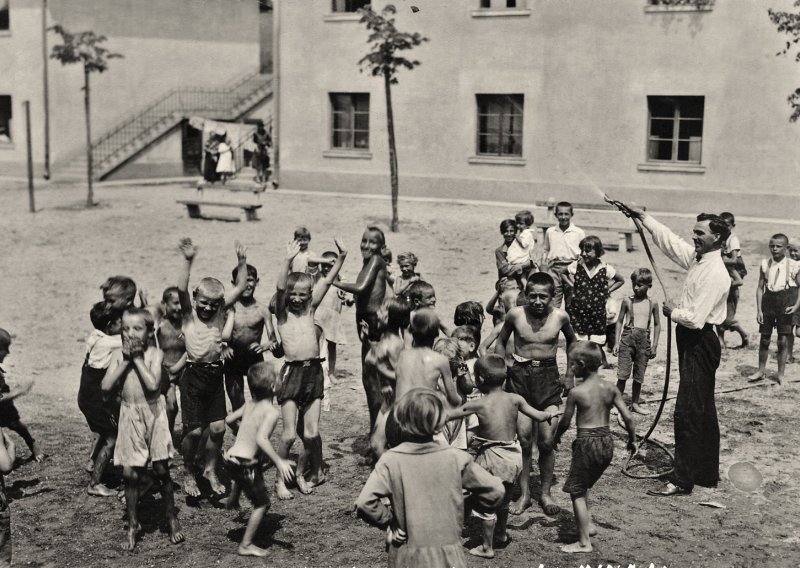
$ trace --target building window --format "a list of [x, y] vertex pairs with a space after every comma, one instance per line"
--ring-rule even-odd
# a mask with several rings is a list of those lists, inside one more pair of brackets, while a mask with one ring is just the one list
[[9, 20], [9, 0], [0, 0], [0, 32], [9, 30], [10, 21]]
[[703, 122], [704, 112], [704, 96], [648, 96], [649, 124], [649, 132], [647, 156], [648, 161], [661, 162], [682, 162], [699, 164], [701, 160]]
[[359, 9], [369, 7], [371, 0], [332, 0], [332, 11], [335, 13], [340, 13], [357, 12]]
[[480, 8], [485, 9], [524, 8], [525, 0], [480, 0]]
[[273, 12], [273, 4], [272, 0], [258, 0], [259, 8], [259, 13], [264, 13]]
[[477, 95], [478, 120], [477, 137], [477, 155], [512, 156], [522, 156], [522, 139], [524, 95], [519, 94], [505, 95]]
[[331, 93], [330, 97], [332, 113], [331, 142], [331, 147], [335, 149], [352, 149], [365, 150], [369, 148], [369, 109], [370, 95], [366, 93]]
[[5, 143], [11, 143], [12, 100], [10, 95], [0, 95], [0, 144]]

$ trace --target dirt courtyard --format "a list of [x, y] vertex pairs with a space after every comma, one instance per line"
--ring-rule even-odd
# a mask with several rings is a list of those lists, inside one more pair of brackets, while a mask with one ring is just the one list
[[[340, 234], [351, 252], [341, 274], [352, 281], [360, 267], [359, 241], [365, 225], [376, 222], [388, 225], [388, 200], [272, 191], [263, 195], [259, 222], [192, 221], [174, 200], [194, 193], [186, 186], [99, 187], [99, 208], [83, 210], [83, 187], [56, 187], [37, 191], [37, 214], [27, 212], [27, 195], [22, 184], [0, 185], [4, 253], [0, 258], [0, 325], [15, 337], [4, 366], [10, 383], [33, 378], [33, 392], [18, 401], [19, 411], [49, 456], [41, 465], [28, 461], [29, 451], [17, 437], [18, 467], [5, 478], [10, 502], [15, 565], [23, 566], [282, 566], [385, 566], [383, 533], [359, 521], [352, 505], [371, 469], [365, 459], [367, 419], [352, 309], [342, 312], [350, 340], [339, 348], [338, 376], [330, 411], [323, 413], [321, 429], [330, 477], [313, 495], [273, 503], [257, 539], [270, 552], [264, 560], [242, 559], [235, 554], [251, 506], [244, 500], [241, 512], [224, 510], [215, 499], [188, 505], [181, 491], [176, 493], [186, 543], [169, 545], [158, 494], [142, 504], [144, 534], [135, 553], [122, 552], [124, 508], [119, 500], [87, 497], [85, 465], [91, 437], [76, 402], [85, 339], [90, 331], [88, 308], [102, 297], [98, 286], [111, 274], [128, 274], [155, 299], [176, 280], [180, 265], [177, 240], [189, 235], [199, 247], [191, 282], [210, 275], [227, 283], [236, 261], [233, 244], [236, 238], [249, 247], [248, 261], [259, 269], [260, 283], [255, 295], [265, 301], [272, 295], [281, 257], [296, 225], [306, 225], [312, 233], [311, 250], [333, 249], [333, 235]], [[576, 533], [569, 497], [560, 490], [568, 470], [574, 427], [565, 437], [556, 457], [557, 482], [553, 495], [563, 511], [547, 518], [537, 506], [509, 522], [513, 542], [491, 561], [468, 557], [469, 566], [629, 566], [785, 566], [795, 563], [800, 543], [800, 463], [797, 458], [800, 432], [791, 418], [798, 408], [800, 364], [789, 365], [787, 386], [765, 385], [717, 396], [721, 441], [721, 482], [716, 490], [698, 488], [692, 495], [665, 500], [644, 495], [656, 482], [629, 479], [620, 472], [624, 459], [623, 430], [613, 424], [617, 436], [615, 460], [590, 495], [599, 531], [592, 554], [574, 558], [560, 552], [560, 544], [574, 541]], [[501, 243], [498, 222], [530, 204], [509, 207], [402, 200], [400, 234], [386, 234], [392, 252], [413, 251], [420, 257], [419, 272], [436, 287], [439, 314], [451, 323], [454, 306], [464, 300], [488, 301], [493, 291], [495, 270], [493, 250]], [[739, 221], [737, 228], [749, 272], [741, 293], [740, 320], [751, 333], [751, 348], [729, 351], [717, 374], [717, 391], [748, 386], [743, 374], [756, 370], [758, 341], [754, 302], [759, 259], [767, 254], [768, 236], [779, 231], [800, 236], [800, 226]], [[749, 461], [763, 474], [763, 483], [754, 492], [739, 491], [726, 477], [730, 465]], [[626, 285], [614, 295], [630, 295], [629, 274], [648, 262], [640, 246], [634, 253], [608, 252], [605, 259], [626, 277]], [[658, 401], [663, 383], [666, 333], [662, 331], [662, 340], [643, 387], [645, 399]], [[678, 296], [684, 273], [656, 250], [657, 259], [673, 297]], [[575, 224], [623, 223], [619, 214], [578, 212]], [[673, 401], [669, 401], [654, 437], [671, 446]], [[688, 239], [693, 222], [689, 217], [665, 216], [659, 219]], [[469, 519], [464, 541], [476, 539], [479, 527]], [[172, 467], [174, 481], [181, 483], [180, 459]], [[677, 391], [678, 371], [674, 363], [671, 390]], [[637, 421], [642, 434], [653, 415]], [[662, 300], [661, 290], [655, 285], [651, 297]], [[616, 242], [616, 235], [602, 232], [599, 237]], [[617, 371], [604, 371], [604, 377], [615, 381]], [[711, 500], [725, 508], [701, 506]], [[768, 369], [776, 372], [773, 352]], [[533, 496], [539, 495], [534, 474]], [[534, 209], [538, 221], [544, 211]]]

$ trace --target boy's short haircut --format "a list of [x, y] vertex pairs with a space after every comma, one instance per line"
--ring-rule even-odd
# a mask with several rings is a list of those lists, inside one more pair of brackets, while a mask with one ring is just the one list
[[707, 213], [702, 213], [697, 216], [696, 220], [699, 222], [704, 221], [709, 221], [709, 227], [712, 233], [717, 233], [720, 237], [720, 241], [723, 242], [727, 240], [730, 235], [730, 228], [726, 222], [719, 215]]
[[403, 252], [397, 255], [397, 261], [398, 265], [403, 264], [410, 264], [414, 266], [418, 265], [418, 257], [412, 252]]
[[503, 357], [494, 353], [490, 353], [480, 357], [476, 362], [474, 368], [476, 383], [480, 391], [485, 392], [490, 388], [502, 386], [507, 376], [507, 367]]
[[336, 252], [332, 251], [326, 251], [321, 254], [321, 257], [327, 260], [335, 261], [338, 257], [339, 256]]
[[392, 263], [393, 257], [392, 252], [390, 248], [384, 245], [381, 249], [380, 253], [385, 263], [390, 264]]
[[602, 354], [601, 347], [596, 343], [589, 341], [581, 340], [573, 343], [568, 350], [569, 359], [573, 361], [578, 360], [583, 362], [586, 369], [590, 372], [594, 372], [598, 370], [602, 362]]
[[513, 227], [516, 229], [516, 223], [515, 219], [507, 218], [509, 219], [504, 219], [500, 224], [500, 234], [505, 233], [505, 232], [508, 228]]
[[548, 273], [544, 272], [535, 272], [530, 275], [527, 282], [526, 287], [526, 293], [532, 290], [533, 285], [545, 285], [549, 287], [551, 296], [554, 292], [555, 288], [555, 283], [552, 277]]
[[593, 235], [589, 235], [582, 239], [579, 244], [579, 247], [581, 251], [588, 249], [594, 250], [596, 257], [599, 258], [604, 255], [604, 248], [601, 240], [597, 236]]
[[418, 347], [427, 347], [432, 348], [435, 341], [439, 333], [440, 322], [434, 310], [427, 308], [423, 308], [416, 311], [411, 318], [410, 326], [410, 330], [414, 341], [414, 345]]
[[386, 242], [385, 237], [383, 230], [379, 227], [375, 225], [369, 225], [366, 229], [367, 231], [376, 233], [379, 237], [379, 243], [382, 249], [384, 247]]
[[399, 297], [393, 297], [386, 301], [385, 306], [387, 315], [386, 330], [391, 332], [398, 333], [402, 330], [408, 328], [410, 322], [411, 304], [404, 299]]
[[417, 301], [420, 301], [425, 293], [434, 291], [433, 286], [429, 283], [421, 280], [411, 283], [406, 291], [406, 298], [413, 303]]
[[528, 210], [521, 210], [515, 214], [515, 221], [523, 224], [529, 227], [533, 225], [534, 221], [534, 217], [532, 213]]
[[162, 302], [166, 303], [169, 299], [171, 295], [179, 296], [179, 290], [177, 286], [170, 286], [165, 289], [162, 294]]
[[107, 291], [113, 288], [120, 288], [123, 296], [131, 299], [135, 297], [137, 288], [135, 282], [130, 278], [126, 276], [117, 275], [108, 278], [100, 287], [104, 295], [105, 295]]
[[556, 213], [559, 208], [568, 208], [571, 214], [575, 215], [574, 214], [573, 206], [570, 202], [564, 201], [562, 201], [557, 203], [554, 212], [555, 210]]
[[312, 291], [314, 282], [313, 278], [309, 274], [302, 272], [293, 272], [288, 275], [286, 285], [286, 291], [292, 290], [299, 284], [305, 284], [309, 287], [309, 291]]
[[652, 285], [653, 281], [653, 274], [649, 268], [644, 267], [642, 268], [638, 268], [633, 271], [630, 277], [632, 284], [641, 284]]
[[[254, 280], [258, 281], [258, 274], [257, 269], [253, 266], [247, 263], [246, 268], [248, 277], [252, 276]], [[232, 280], [235, 282], [238, 276], [238, 266], [232, 270]]]
[[132, 306], [126, 309], [122, 314], [125, 315], [140, 317], [145, 321], [146, 326], [149, 333], [153, 333], [155, 330], [155, 320], [152, 313], [148, 309]]
[[731, 226], [735, 226], [735, 217], [732, 213], [728, 212], [723, 212], [718, 216], [727, 222], [729, 222]]
[[99, 331], [106, 333], [110, 325], [118, 319], [120, 315], [118, 312], [114, 312], [105, 302], [101, 301], [94, 304], [90, 310], [90, 319], [94, 328]]
[[782, 239], [788, 246], [789, 240], [788, 236], [782, 233], [776, 233], [770, 237], [770, 240], [777, 240]]
[[254, 399], [259, 401], [272, 399], [275, 395], [275, 387], [277, 383], [277, 379], [278, 371], [275, 365], [265, 361], [261, 361], [254, 364], [248, 369], [247, 374], [248, 384]]
[[220, 299], [224, 298], [224, 286], [218, 279], [211, 277], [204, 277], [198, 284], [194, 291], [194, 297], [199, 293], [201, 293], [209, 299]]
[[442, 400], [437, 392], [427, 388], [414, 388], [398, 399], [393, 408], [394, 417], [400, 430], [403, 439], [411, 438], [412, 440], [429, 439], [442, 428], [446, 417]]
[[311, 234], [309, 230], [304, 226], [300, 226], [295, 229], [294, 234], [294, 239], [304, 238], [311, 239]]
[[461, 339], [462, 340], [472, 341], [476, 347], [480, 344], [480, 336], [476, 327], [472, 325], [462, 325], [455, 328], [450, 336], [457, 340]]
[[800, 248], [800, 238], [796, 237], [789, 239], [789, 246], [793, 248]]
[[461, 303], [456, 306], [454, 314], [454, 325], [458, 326], [469, 325], [476, 326], [479, 330], [485, 320], [484, 308], [478, 301], [467, 301]]

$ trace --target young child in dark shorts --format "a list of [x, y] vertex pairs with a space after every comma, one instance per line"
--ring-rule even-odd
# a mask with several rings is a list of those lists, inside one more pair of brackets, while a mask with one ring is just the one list
[[12, 558], [12, 549], [10, 512], [3, 475], [8, 473], [12, 470], [16, 454], [15, 444], [7, 435], [4, 431], [0, 429], [0, 566], [11, 566]]
[[784, 377], [788, 348], [788, 338], [792, 333], [792, 316], [800, 310], [800, 298], [798, 291], [800, 284], [800, 263], [791, 259], [788, 253], [789, 240], [787, 236], [779, 233], [772, 236], [768, 244], [771, 258], [763, 260], [760, 267], [756, 298], [757, 316], [761, 338], [759, 347], [758, 370], [748, 378], [752, 382], [765, 378], [771, 337], [773, 329], [777, 329], [778, 367], [777, 383], [781, 384]]
[[[296, 240], [287, 244], [287, 254], [277, 280], [276, 311], [278, 332], [281, 339], [286, 362], [280, 372], [280, 385], [276, 393], [280, 404], [283, 424], [279, 454], [282, 459], [287, 459], [297, 434], [297, 421], [302, 421], [303, 454], [298, 460], [296, 477], [298, 488], [303, 494], [311, 494], [314, 486], [322, 483], [324, 479], [321, 438], [319, 432], [319, 423], [322, 399], [324, 394], [324, 377], [320, 355], [320, 342], [314, 320], [315, 311], [335, 280], [347, 255], [340, 242], [337, 238], [338, 256], [328, 274], [314, 286], [312, 277], [305, 273], [289, 272], [292, 261], [300, 251], [300, 244]], [[279, 472], [276, 481], [276, 492], [280, 500], [292, 499], [294, 495], [286, 488], [284, 476]], [[303, 469], [307, 462], [311, 468], [311, 483], [305, 479]]]
[[226, 471], [232, 480], [231, 493], [225, 504], [230, 508], [238, 507], [241, 491], [252, 501], [253, 508], [238, 550], [239, 555], [264, 557], [268, 551], [253, 544], [253, 539], [270, 505], [269, 494], [264, 480], [261, 461], [265, 455], [273, 462], [279, 475], [288, 483], [294, 476], [290, 463], [279, 456], [270, 442], [270, 438], [282, 413], [271, 403], [278, 381], [275, 363], [261, 361], [251, 366], [248, 371], [248, 382], [253, 399], [226, 416], [226, 423], [232, 426], [239, 421], [235, 443], [224, 455]]
[[609, 417], [611, 406], [615, 407], [623, 418], [628, 432], [627, 451], [635, 451], [635, 427], [632, 415], [625, 405], [620, 392], [614, 385], [600, 378], [597, 371], [602, 361], [601, 346], [589, 341], [577, 341], [571, 345], [568, 351], [568, 359], [575, 376], [584, 380], [570, 391], [563, 416], [560, 421], [553, 444], [558, 445], [564, 432], [569, 428], [574, 413], [577, 407], [576, 425], [578, 432], [572, 446], [572, 462], [563, 490], [571, 495], [578, 533], [578, 541], [561, 547], [561, 551], [571, 553], [592, 552], [591, 537], [598, 532], [592, 521], [587, 501], [587, 494], [612, 461], [614, 440], [609, 428]]
[[[20, 435], [30, 449], [32, 458], [37, 462], [44, 461], [45, 455], [30, 433], [27, 427], [22, 421], [13, 400], [18, 397], [29, 392], [32, 386], [32, 382], [25, 383], [12, 391], [5, 379], [5, 372], [0, 367], [0, 427], [9, 429]], [[4, 329], [0, 328], [0, 364], [2, 364], [9, 352], [12, 340], [10, 334]]]

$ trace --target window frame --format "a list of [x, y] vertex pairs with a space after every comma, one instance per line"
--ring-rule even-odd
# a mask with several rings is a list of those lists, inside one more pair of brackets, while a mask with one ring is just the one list
[[[475, 130], [476, 138], [475, 152], [478, 158], [515, 159], [521, 159], [524, 155], [524, 93], [476, 93], [475, 97], [476, 109], [476, 126]], [[519, 130], [514, 130], [512, 125], [512, 130], [504, 130], [504, 118], [509, 115], [505, 113], [505, 107], [497, 114], [487, 112], [481, 113], [481, 102], [483, 98], [488, 103], [493, 102], [497, 104], [504, 97], [510, 108], [513, 108], [514, 102], [513, 97], [519, 97], [520, 106], [519, 121]], [[492, 132], [481, 132], [481, 118], [485, 116], [497, 116], [499, 124], [497, 131], [497, 145], [500, 152], [481, 152], [481, 138], [490, 136]], [[510, 139], [518, 132], [518, 139], [519, 153], [507, 153], [503, 151]], [[489, 100], [490, 96], [494, 100]]]
[[[0, 23], [5, 18], [5, 27], [0, 26], [0, 36], [6, 36], [11, 34], [10, 26], [11, 22], [10, 11], [10, 0], [0, 0], [0, 14], [5, 13], [5, 17], [0, 16]], [[2, 8], [2, 5], [5, 1], [5, 8]]]
[[[330, 113], [328, 136], [328, 149], [332, 152], [359, 153], [368, 153], [370, 150], [370, 109], [371, 97], [369, 92], [350, 92], [332, 91], [328, 93], [328, 98]], [[349, 109], [345, 111], [336, 110], [334, 102], [334, 97], [345, 95], [350, 97], [350, 102]], [[336, 128], [336, 115], [344, 112], [348, 112], [348, 118], [350, 126], [348, 129], [340, 128]], [[351, 146], [339, 146], [335, 145], [336, 137], [336, 132], [345, 132], [349, 133], [349, 138], [351, 142]], [[356, 111], [356, 106], [353, 96], [361, 96], [366, 97], [367, 111]], [[356, 115], [366, 115], [367, 123], [367, 129], [360, 129], [356, 128]], [[366, 133], [366, 146], [356, 146], [356, 133]]]
[[331, 14], [357, 14], [358, 10], [370, 4], [369, 0], [365, 1], [363, 5], [355, 9], [350, 10], [344, 9], [337, 9], [337, 4], [344, 3], [346, 8], [348, 3], [353, 2], [359, 2], [363, 0], [331, 0]]
[[[7, 130], [7, 134], [8, 140], [0, 140], [0, 145], [11, 145], [15, 142], [12, 134], [13, 118], [13, 96], [4, 94], [0, 96], [0, 100], [7, 98], [8, 100], [8, 115], [5, 121], [5, 125]], [[0, 114], [0, 118], [4, 115]], [[0, 108], [2, 108], [1, 104]]]
[[[699, 166], [703, 164], [703, 130], [705, 119], [705, 96], [687, 95], [647, 95], [647, 110], [648, 114], [647, 127], [647, 142], [645, 150], [645, 163], [653, 165]], [[672, 133], [671, 138], [661, 138], [653, 134], [653, 120], [672, 120]], [[651, 158], [651, 144], [656, 143], [661, 143], [671, 141], [670, 159]], [[680, 138], [680, 128], [682, 122], [699, 122], [701, 135], [697, 137]], [[702, 117], [681, 116], [681, 108], [685, 109], [689, 103], [689, 99], [699, 99], [702, 109]], [[656, 102], [673, 104], [673, 112], [671, 117], [661, 116], [654, 116], [651, 104]], [[679, 159], [681, 142], [689, 143], [688, 152], [689, 159], [683, 160]], [[691, 159], [692, 147], [692, 142], [699, 143], [699, 157], [695, 160]], [[700, 138], [695, 141], [691, 138]]]

